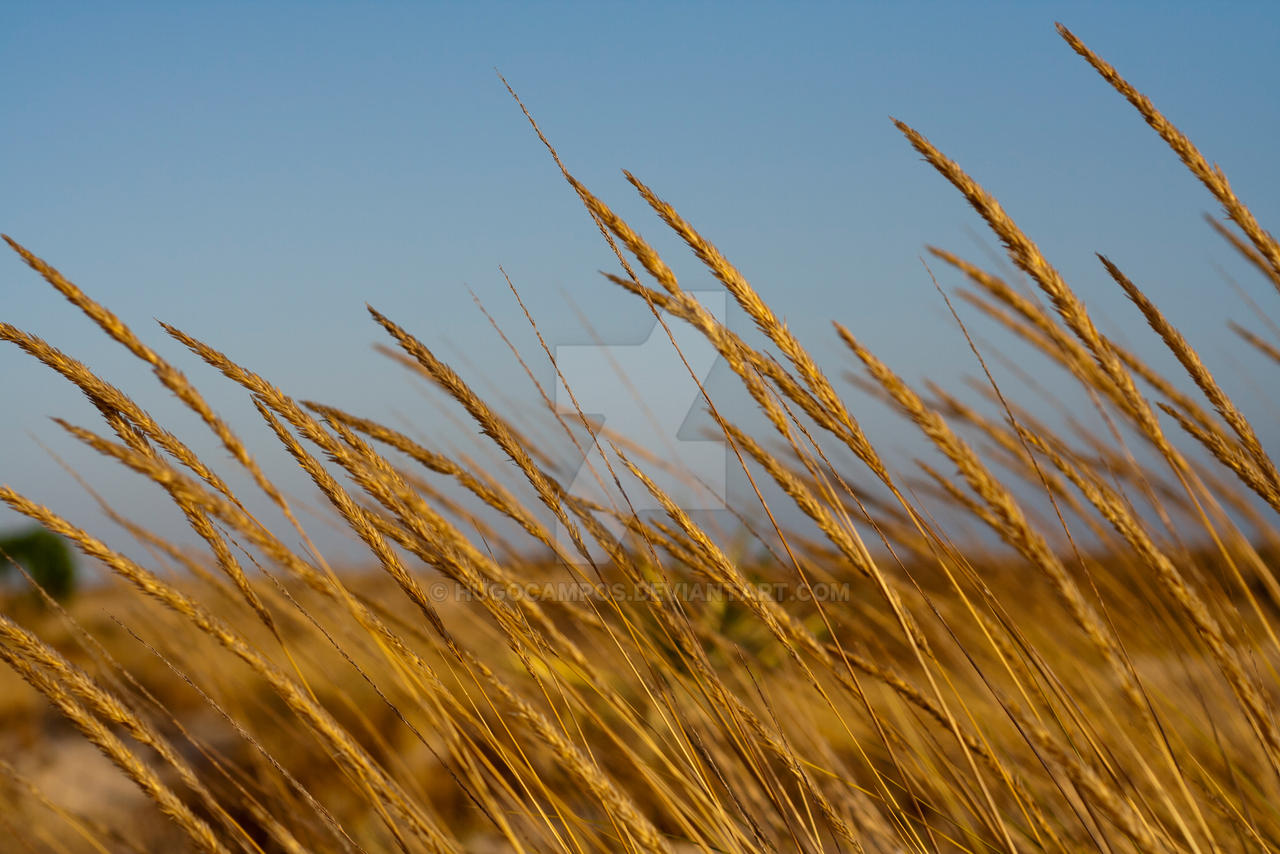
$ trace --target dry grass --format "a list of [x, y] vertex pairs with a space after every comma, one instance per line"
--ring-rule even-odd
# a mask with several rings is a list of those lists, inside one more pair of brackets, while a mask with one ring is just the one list
[[[210, 429], [291, 529], [271, 531], [204, 459], [93, 370], [29, 333], [0, 323], [0, 335], [81, 389], [111, 429], [103, 434], [58, 420], [68, 435], [164, 488], [208, 550], [200, 556], [179, 549], [102, 501], [105, 512], [137, 546], [111, 545], [5, 486], [0, 501], [73, 542], [110, 580], [70, 608], [18, 598], [0, 622], [0, 783], [7, 850], [399, 851], [1228, 851], [1280, 850], [1280, 726], [1276, 722], [1280, 474], [1251, 422], [1152, 298], [1105, 257], [1101, 262], [1187, 375], [1166, 377], [1100, 333], [1082, 299], [991, 194], [911, 126], [896, 122], [909, 143], [973, 205], [1047, 304], [941, 248], [930, 252], [965, 277], [967, 303], [1063, 368], [1093, 401], [1104, 432], [1038, 420], [987, 372], [976, 404], [945, 388], [914, 389], [843, 326], [836, 331], [866, 373], [854, 381], [904, 416], [951, 466], [896, 473], [873, 445], [834, 383], [741, 273], [668, 203], [628, 172], [633, 187], [748, 315], [767, 344], [757, 349], [694, 301], [650, 243], [555, 160], [622, 263], [615, 281], [664, 324], [675, 317], [704, 335], [765, 416], [755, 424], [731, 421], [702, 390], [715, 427], [751, 486], [751, 506], [733, 508], [758, 543], [752, 557], [690, 516], [653, 476], [663, 459], [598, 433], [613, 499], [599, 504], [576, 497], [540, 447], [407, 329], [369, 308], [409, 366], [449, 395], [505, 460], [508, 479], [373, 420], [320, 403], [297, 400], [216, 349], [166, 324], [166, 333], [247, 393], [286, 453], [308, 475], [342, 527], [369, 550], [372, 569], [343, 571], [324, 562], [286, 498], [190, 381], [113, 314], [16, 241], [5, 238], [31, 268], [135, 356]], [[1061, 27], [1063, 38], [1133, 105], [1212, 194], [1236, 228], [1212, 224], [1267, 281], [1280, 284], [1280, 247], [1195, 147], [1109, 65]], [[577, 444], [586, 415], [558, 413], [542, 387], [551, 427]], [[1245, 343], [1280, 362], [1280, 342], [1235, 325]], [[964, 525], [977, 524], [1006, 550], [961, 545]], [[645, 492], [664, 510], [657, 516], [632, 509]], [[534, 595], [572, 583], [592, 596]], [[963, 329], [984, 369], [992, 358]]]

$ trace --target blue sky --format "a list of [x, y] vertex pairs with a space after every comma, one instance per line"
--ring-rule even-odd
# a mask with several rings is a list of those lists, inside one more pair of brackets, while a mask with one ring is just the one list
[[[1265, 366], [1226, 334], [1224, 320], [1256, 321], [1215, 270], [1220, 265], [1274, 313], [1277, 294], [1239, 264], [1199, 218], [1215, 204], [1141, 120], [1053, 31], [1060, 19], [1136, 84], [1224, 170], [1265, 226], [1280, 223], [1280, 179], [1273, 141], [1280, 137], [1280, 10], [1273, 4], [644, 4], [8, 4], [0, 40], [0, 103], [8, 120], [0, 145], [0, 226], [112, 309], [189, 374], [274, 471], [288, 468], [243, 396], [165, 337], [152, 318], [172, 323], [224, 350], [290, 392], [412, 426], [444, 447], [465, 446], [471, 436], [370, 347], [383, 339], [363, 310], [367, 301], [424, 340], [486, 391], [518, 403], [534, 399], [523, 376], [472, 301], [473, 291], [528, 354], [537, 346], [497, 267], [506, 268], [551, 344], [640, 341], [652, 324], [644, 309], [596, 274], [617, 264], [495, 75], [498, 68], [519, 92], [574, 173], [663, 249], [690, 288], [707, 279], [633, 194], [618, 170], [633, 170], [722, 248], [836, 376], [849, 365], [829, 325], [839, 319], [906, 377], [954, 384], [976, 367], [918, 259], [928, 243], [983, 261], [992, 244], [956, 192], [915, 155], [888, 120], [891, 114], [918, 128], [994, 193], [1093, 307], [1101, 326], [1171, 368], [1091, 253], [1106, 252], [1166, 310], [1243, 400], [1273, 448], [1280, 437]], [[37, 434], [114, 501], [162, 527], [176, 522], [158, 491], [94, 459], [49, 425], [49, 414], [97, 427], [94, 412], [67, 386], [10, 346], [0, 350], [0, 385], [8, 403], [0, 427], [0, 479], [99, 531], [92, 504], [31, 438]], [[2, 319], [53, 342], [123, 387], [219, 464], [226, 459], [142, 369], [11, 256], [0, 261]], [[870, 432], [908, 459], [916, 448], [890, 415], [867, 409]], [[944, 287], [961, 281], [937, 269]]]

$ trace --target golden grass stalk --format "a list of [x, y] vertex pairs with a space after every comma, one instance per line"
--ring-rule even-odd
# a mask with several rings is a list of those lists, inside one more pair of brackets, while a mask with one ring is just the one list
[[[332, 746], [335, 757], [353, 777], [353, 781], [370, 789], [373, 802], [393, 833], [399, 835], [397, 823], [385, 809], [392, 809], [433, 852], [452, 852], [457, 849], [448, 835], [416, 805], [404, 797], [403, 793], [333, 717], [316, 703], [309, 694], [257, 651], [253, 645], [194, 601], [140, 566], [59, 517], [47, 508], [30, 501], [7, 487], [0, 487], [0, 499], [12, 509], [37, 521], [70, 540], [87, 555], [100, 561], [148, 595], [185, 618], [246, 664], [276, 690], [281, 700], [324, 741]], [[105, 450], [105, 445], [86, 434], [85, 440]], [[122, 448], [116, 452], [128, 456]]]
[[[1208, 162], [1193, 143], [1158, 111], [1149, 99], [1134, 88], [1108, 63], [1092, 51], [1065, 26], [1056, 24], [1059, 34], [1081, 56], [1114, 88], [1134, 106], [1150, 126], [1161, 136], [1183, 163], [1204, 185], [1220, 203], [1228, 217], [1239, 226], [1258, 252], [1266, 261], [1271, 276], [1280, 276], [1280, 243], [1258, 223], [1252, 213], [1236, 196], [1222, 170]], [[1274, 279], [1278, 292], [1280, 286]]]
[[1222, 390], [1195, 351], [1149, 299], [1106, 257], [1100, 254], [1099, 258], [1108, 272], [1145, 316], [1152, 329], [1158, 334], [1214, 408], [1236, 435], [1244, 451], [1271, 488], [1259, 494], [1280, 512], [1280, 476], [1261, 444], [1251, 424]]
[[1261, 337], [1236, 323], [1232, 322], [1228, 324], [1233, 332], [1256, 349], [1280, 365], [1280, 349], [1269, 343]]
[[[229, 854], [229, 850], [207, 824], [193, 813], [190, 808], [95, 715], [75, 698], [67, 686], [70, 682], [101, 701], [106, 697], [81, 674], [73, 671], [59, 657], [44, 655], [47, 663], [44, 667], [32, 660], [31, 650], [41, 650], [42, 645], [8, 620], [0, 620], [0, 657], [26, 681], [42, 694], [90, 741], [150, 798], [156, 803], [160, 810], [180, 827], [198, 849], [213, 854]], [[118, 704], [109, 699], [98, 704], [118, 722], [131, 718]], [[140, 725], [134, 733], [147, 731]]]

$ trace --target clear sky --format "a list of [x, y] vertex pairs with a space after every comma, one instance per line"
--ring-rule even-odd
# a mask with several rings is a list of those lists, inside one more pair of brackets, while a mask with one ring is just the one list
[[[992, 244], [958, 194], [914, 153], [888, 120], [891, 114], [917, 127], [994, 193], [1093, 307], [1103, 329], [1153, 355], [1160, 352], [1091, 253], [1104, 251], [1168, 311], [1278, 447], [1277, 402], [1264, 365], [1224, 330], [1225, 319], [1253, 320], [1216, 269], [1222, 266], [1273, 313], [1277, 294], [1241, 266], [1199, 218], [1216, 205], [1127, 104], [1060, 40], [1052, 24], [1060, 19], [1136, 84], [1216, 162], [1265, 225], [1280, 230], [1280, 50], [1280, 7], [1273, 3], [866, 3], [350, 3], [6, 3], [1, 30], [0, 226], [102, 301], [189, 374], [274, 472], [288, 466], [243, 395], [164, 336], [152, 318], [168, 321], [222, 349], [289, 392], [413, 426], [443, 449], [467, 444], [472, 428], [460, 428], [370, 346], [385, 339], [363, 310], [368, 301], [428, 343], [486, 392], [519, 402], [534, 399], [522, 374], [471, 299], [473, 291], [530, 357], [537, 347], [497, 268], [506, 268], [551, 344], [589, 343], [579, 311], [603, 342], [643, 340], [653, 320], [595, 272], [618, 266], [496, 76], [498, 68], [518, 91], [575, 174], [666, 251], [690, 288], [708, 279], [636, 198], [618, 170], [627, 167], [667, 198], [731, 258], [836, 376], [849, 365], [829, 325], [839, 319], [907, 378], [932, 377], [952, 386], [976, 368], [918, 259], [929, 243], [984, 262]], [[37, 445], [34, 434], [82, 471], [118, 506], [162, 527], [175, 521], [158, 491], [84, 452], [46, 420], [56, 414], [98, 429], [95, 412], [59, 379], [9, 345], [0, 350], [0, 479], [99, 531], [91, 502]], [[0, 260], [0, 316], [100, 370], [228, 471], [232, 467], [142, 368], [11, 255]], [[913, 442], [877, 409], [865, 415], [872, 436], [909, 455]], [[937, 269], [944, 287], [962, 284], [953, 272]]]

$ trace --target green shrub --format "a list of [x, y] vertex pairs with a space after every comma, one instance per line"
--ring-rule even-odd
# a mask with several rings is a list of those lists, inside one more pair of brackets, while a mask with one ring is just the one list
[[38, 527], [0, 538], [0, 575], [6, 574], [15, 563], [20, 565], [37, 585], [53, 597], [62, 600], [66, 599], [74, 592], [76, 581], [76, 565], [72, 551], [62, 538], [42, 528]]

